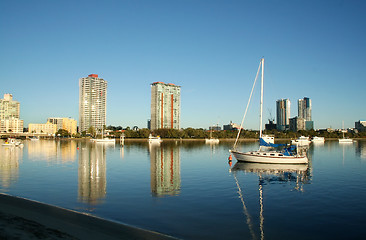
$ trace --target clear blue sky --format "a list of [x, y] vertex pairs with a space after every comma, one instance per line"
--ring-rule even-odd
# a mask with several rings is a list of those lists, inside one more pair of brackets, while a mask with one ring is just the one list
[[[365, 96], [366, 88], [366, 1], [309, 0], [253, 1], [176, 0], [156, 1], [147, 0], [127, 1], [72, 1], [8, 1], [0, 0], [0, 94], [11, 93], [21, 104], [21, 118], [27, 123], [44, 123], [48, 117], [71, 117], [78, 120], [78, 79], [94, 73], [108, 81], [107, 112], [107, 125], [145, 127], [150, 115], [150, 83], [159, 81], [181, 85], [181, 127], [207, 128], [214, 124], [228, 124], [230, 120], [240, 123], [261, 56], [265, 57], [265, 97], [264, 118], [276, 115], [275, 100], [288, 97], [291, 101], [291, 117], [297, 116], [297, 100], [306, 96], [312, 99], [314, 128], [340, 128], [344, 119], [345, 127], [354, 127], [354, 122], [366, 118]], [[258, 92], [249, 111], [245, 128], [258, 129]]]

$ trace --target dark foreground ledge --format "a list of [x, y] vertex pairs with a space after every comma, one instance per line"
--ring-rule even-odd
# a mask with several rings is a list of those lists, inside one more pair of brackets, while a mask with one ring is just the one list
[[117, 223], [86, 214], [81, 213], [29, 200], [0, 193], [0, 239], [101, 239], [105, 240], [110, 239], [154, 239], [159, 240], [164, 239], [175, 239], [175, 238], [155, 232]]

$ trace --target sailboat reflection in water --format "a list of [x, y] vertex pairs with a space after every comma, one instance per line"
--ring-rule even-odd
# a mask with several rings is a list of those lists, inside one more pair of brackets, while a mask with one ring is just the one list
[[257, 174], [259, 178], [258, 180], [259, 202], [260, 208], [259, 217], [259, 221], [260, 239], [263, 240], [264, 238], [264, 228], [263, 193], [263, 186], [267, 183], [284, 183], [288, 182], [295, 183], [295, 190], [302, 192], [304, 184], [308, 184], [310, 181], [310, 172], [308, 164], [269, 164], [255, 163], [237, 162], [230, 170], [233, 174], [238, 190], [239, 197], [242, 203], [243, 207], [243, 211], [247, 219], [248, 225], [252, 239], [258, 239], [255, 232], [254, 227], [253, 221], [246, 205], [244, 198], [243, 192], [238, 180], [237, 175], [238, 172], [252, 173]]

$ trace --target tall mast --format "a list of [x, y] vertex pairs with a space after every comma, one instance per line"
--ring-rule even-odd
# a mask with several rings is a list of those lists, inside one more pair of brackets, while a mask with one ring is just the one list
[[261, 61], [261, 90], [260, 108], [260, 136], [258, 137], [262, 138], [262, 123], [263, 107], [263, 88], [264, 72], [264, 58], [262, 58]]

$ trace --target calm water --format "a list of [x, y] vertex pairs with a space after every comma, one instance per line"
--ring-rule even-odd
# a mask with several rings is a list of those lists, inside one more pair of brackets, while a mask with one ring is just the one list
[[[227, 160], [232, 143], [221, 143], [217, 145], [209, 145], [193, 142], [164, 142], [160, 145], [150, 146], [146, 143], [128, 143], [123, 147], [118, 144], [113, 146], [79, 141], [61, 141], [42, 140], [38, 141], [24, 141], [24, 148], [12, 148], [0, 146], [0, 192], [27, 198], [83, 212], [87, 212], [108, 219], [164, 233], [184, 239], [278, 239], [292, 238], [301, 239], [364, 239], [366, 232], [366, 141], [341, 146], [337, 141], [329, 141], [324, 144], [311, 146], [309, 152], [310, 163], [305, 166], [261, 165], [255, 164], [237, 164], [234, 158], [231, 168]], [[241, 149], [246, 150], [258, 149], [258, 143], [242, 143]]]

